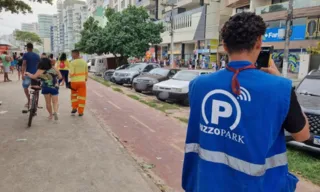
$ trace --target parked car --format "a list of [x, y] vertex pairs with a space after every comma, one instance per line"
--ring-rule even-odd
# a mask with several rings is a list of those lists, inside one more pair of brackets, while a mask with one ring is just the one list
[[110, 69], [105, 71], [103, 76], [105, 80], [110, 81], [112, 76], [113, 75], [115, 71], [125, 69], [129, 67], [129, 64], [125, 64], [123, 65], [122, 65], [118, 67], [115, 69]]
[[191, 81], [200, 75], [211, 73], [210, 71], [192, 70], [182, 70], [177, 73], [170, 79], [169, 80], [160, 82], [161, 83], [154, 84], [153, 88], [153, 92], [156, 96], [158, 100], [164, 101], [169, 100], [180, 102], [184, 105], [189, 105], [189, 97], [188, 99], [189, 85], [190, 81]]
[[124, 84], [132, 84], [133, 79], [140, 75], [140, 74], [144, 72], [148, 72], [155, 68], [160, 68], [160, 66], [159, 64], [151, 63], [137, 63], [135, 64], [131, 64], [128, 68], [116, 71], [112, 76], [111, 78], [113, 82], [114, 82], [121, 85]]
[[309, 140], [303, 143], [294, 141], [288, 133], [286, 133], [287, 137], [287, 141], [292, 144], [314, 151], [320, 152], [320, 70], [313, 70], [303, 79], [297, 87], [296, 90], [297, 97], [302, 109], [306, 115], [309, 121], [310, 127], [310, 132], [312, 136]]
[[167, 80], [173, 77], [179, 70], [180, 69], [172, 69], [160, 68], [156, 68], [147, 73], [144, 73], [134, 79], [132, 85], [136, 92], [148, 91], [148, 92], [152, 91], [153, 85], [162, 81]]

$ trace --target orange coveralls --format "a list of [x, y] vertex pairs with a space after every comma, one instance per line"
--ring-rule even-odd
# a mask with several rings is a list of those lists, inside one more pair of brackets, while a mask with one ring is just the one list
[[77, 109], [79, 114], [83, 114], [84, 112], [85, 105], [86, 101], [86, 83], [88, 76], [88, 67], [86, 62], [82, 59], [76, 59], [70, 63], [69, 73], [71, 82], [71, 99], [72, 107], [73, 109]]

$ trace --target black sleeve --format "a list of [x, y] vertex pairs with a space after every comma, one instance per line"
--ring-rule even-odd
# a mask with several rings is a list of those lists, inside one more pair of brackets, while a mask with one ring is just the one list
[[288, 113], [286, 118], [282, 126], [284, 129], [290, 133], [297, 133], [301, 131], [304, 127], [306, 123], [306, 121], [302, 111], [295, 92], [294, 89], [292, 89], [291, 94], [290, 105]]

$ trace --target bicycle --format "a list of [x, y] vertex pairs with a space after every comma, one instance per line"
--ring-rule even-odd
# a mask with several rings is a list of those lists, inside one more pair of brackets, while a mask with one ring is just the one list
[[29, 111], [28, 126], [29, 127], [31, 127], [33, 117], [37, 115], [37, 113], [39, 97], [40, 89], [41, 91], [40, 83], [41, 82], [37, 81], [36, 85], [31, 85], [31, 89], [32, 89], [30, 92], [31, 100], [30, 104], [31, 102], [30, 108], [27, 109], [29, 110], [25, 110], [21, 111], [24, 113], [28, 113]]
[[33, 117], [37, 115], [38, 103], [39, 97], [39, 93], [41, 89], [41, 87], [31, 87], [32, 91], [30, 91], [31, 99], [31, 106], [29, 110], [29, 116], [28, 123], [28, 127], [31, 127]]

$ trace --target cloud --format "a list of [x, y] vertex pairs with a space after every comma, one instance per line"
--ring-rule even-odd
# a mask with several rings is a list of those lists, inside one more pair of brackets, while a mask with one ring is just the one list
[[12, 14], [9, 12], [0, 12], [0, 35], [9, 34], [11, 34], [13, 30], [17, 29], [21, 29], [21, 23], [26, 23], [37, 22], [38, 20], [38, 14], [53, 14], [57, 13], [56, 2], [58, 0], [53, 0], [53, 4], [52, 5], [45, 3], [40, 4], [40, 3], [31, 2], [28, 0], [22, 0], [27, 3], [32, 7], [33, 13], [29, 14]]

